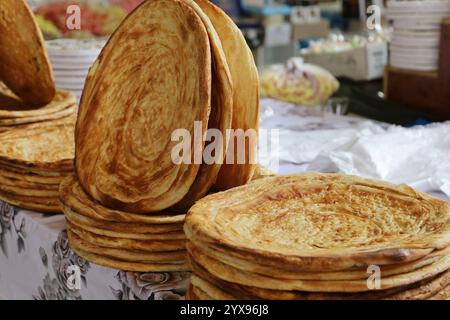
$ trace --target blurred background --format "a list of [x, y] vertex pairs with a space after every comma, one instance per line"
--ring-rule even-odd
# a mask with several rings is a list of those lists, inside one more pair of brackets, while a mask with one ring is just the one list
[[[219, 6], [233, 19], [243, 32], [257, 59], [258, 66], [282, 62], [291, 57], [300, 54], [301, 50], [313, 47], [313, 51], [338, 51], [362, 45], [367, 41], [372, 42], [388, 38], [390, 29], [383, 14], [382, 24], [373, 30], [368, 30], [366, 23], [368, 15], [366, 8], [371, 5], [376, 4], [384, 13], [384, 2], [380, 0], [278, 0], [213, 0]], [[76, 1], [54, 0], [29, 0], [38, 18], [39, 23], [47, 39], [51, 39], [63, 37], [83, 39], [95, 37], [105, 37], [112, 33], [126, 15], [142, 2], [142, 0], [80, 0]], [[68, 30], [66, 26], [66, 11], [68, 4], [78, 4], [82, 11], [82, 19], [81, 30]], [[319, 46], [318, 41], [325, 39], [329, 40]]]
[[[231, 17], [242, 31], [252, 52], [261, 75], [262, 96], [268, 97], [304, 106], [319, 105], [345, 113], [349, 112], [380, 121], [407, 126], [450, 119], [450, 81], [446, 75], [450, 73], [449, 59], [438, 58], [449, 56], [448, 24], [443, 23], [450, 14], [450, 0], [212, 0]], [[63, 61], [58, 51], [63, 42], [65, 47], [70, 39], [83, 46], [90, 41], [95, 42], [98, 50], [90, 56], [94, 60], [104, 42], [120, 23], [143, 0], [29, 0], [49, 46], [50, 57], [57, 72], [57, 84], [61, 87], [76, 91], [77, 95], [81, 95], [83, 73], [79, 70], [82, 64], [86, 70], [90, 66], [86, 57], [80, 65], [73, 64], [73, 74], [79, 77], [77, 85], [69, 78], [67, 59]], [[66, 25], [67, 6], [75, 3], [81, 8], [81, 29], [69, 30]], [[343, 103], [341, 98], [336, 109], [329, 97], [346, 98]], [[62, 79], [58, 84], [58, 75]], [[447, 39], [444, 44], [440, 39]]]

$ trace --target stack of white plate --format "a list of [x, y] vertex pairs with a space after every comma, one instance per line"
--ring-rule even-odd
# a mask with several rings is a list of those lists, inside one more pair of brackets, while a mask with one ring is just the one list
[[86, 40], [64, 39], [59, 39], [55, 40], [51, 40], [46, 42], [47, 51], [53, 68], [56, 84], [58, 88], [74, 92], [78, 99], [80, 99], [84, 85], [86, 77], [91, 66], [95, 61], [100, 53], [102, 48], [105, 44], [105, 40]]
[[388, 18], [393, 21], [394, 31], [390, 49], [390, 66], [406, 69], [421, 71], [434, 71], [438, 70], [439, 56], [440, 25], [443, 18], [450, 16], [450, 0], [430, 0], [416, 1], [402, 0], [394, 1], [392, 0], [387, 2], [388, 12]]

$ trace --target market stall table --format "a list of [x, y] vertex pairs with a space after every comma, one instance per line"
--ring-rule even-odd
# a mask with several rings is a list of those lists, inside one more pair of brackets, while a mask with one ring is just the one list
[[[78, 256], [69, 248], [64, 215], [46, 215], [17, 208], [4, 202], [0, 202], [0, 299], [138, 299], [142, 300], [173, 299], [183, 299], [189, 282], [190, 272], [168, 272], [146, 273], [129, 272], [100, 266], [88, 262]], [[277, 170], [279, 174], [286, 174], [305, 171], [310, 161], [317, 157], [318, 153], [333, 146], [326, 143], [330, 136], [348, 136], [372, 126], [385, 127], [387, 125], [351, 116], [340, 116], [332, 114], [325, 114], [318, 108], [303, 108], [272, 100], [263, 100], [261, 108], [261, 130], [276, 129], [279, 141], [279, 161], [262, 156], [261, 162]], [[299, 134], [306, 139], [302, 141], [305, 149], [290, 148], [285, 136]]]

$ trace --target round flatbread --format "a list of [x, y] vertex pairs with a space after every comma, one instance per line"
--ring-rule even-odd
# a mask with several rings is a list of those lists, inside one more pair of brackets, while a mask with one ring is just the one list
[[186, 264], [186, 253], [184, 250], [180, 251], [166, 252], [158, 252], [154, 253], [150, 252], [134, 250], [126, 250], [95, 246], [85, 241], [69, 230], [67, 232], [70, 245], [88, 252], [120, 260], [134, 262], [151, 263]]
[[131, 262], [120, 260], [115, 259], [100, 255], [88, 252], [78, 248], [76, 246], [72, 246], [73, 251], [83, 258], [90, 262], [94, 263], [98, 265], [104, 266], [116, 269], [137, 272], [162, 272], [185, 271], [189, 271], [188, 265], [178, 264], [167, 264], [145, 263]]
[[47, 189], [43, 188], [42, 189], [30, 188], [25, 188], [16, 186], [12, 186], [3, 184], [0, 184], [0, 191], [19, 196], [27, 196], [38, 197], [47, 198], [45, 197], [52, 198], [56, 198], [56, 200], [59, 196], [59, 192], [58, 188], [51, 189]]
[[[220, 170], [225, 159], [229, 138], [228, 131], [231, 127], [233, 108], [233, 88], [231, 76], [221, 42], [219, 37], [207, 15], [202, 10], [193, 0], [184, 0], [199, 16], [202, 20], [207, 30], [211, 46], [213, 67], [212, 68], [212, 82], [211, 111], [208, 128], [209, 132], [213, 130], [220, 132], [220, 137], [207, 137], [207, 140], [214, 140], [206, 144], [203, 162], [195, 180], [188, 192], [180, 202], [176, 204], [175, 208], [183, 211], [190, 207], [199, 199], [206, 195], [216, 181]], [[214, 146], [215, 152], [212, 154], [205, 152]], [[205, 164], [205, 156], [210, 158]]]
[[74, 104], [54, 113], [27, 117], [15, 118], [4, 118], [0, 119], [0, 126], [14, 126], [34, 123], [48, 121], [57, 120], [69, 117], [77, 112], [78, 107]]
[[185, 297], [185, 300], [199, 300], [197, 296], [195, 295], [193, 291], [193, 287], [191, 283], [190, 283], [187, 290]]
[[36, 106], [42, 106], [48, 104], [53, 98], [55, 94], [55, 86], [52, 71], [45, 48], [43, 38], [32, 12], [25, 0], [2, 0], [2, 4], [0, 8], [0, 80], [4, 82], [15, 94], [28, 104]]
[[61, 203], [63, 210], [65, 215], [69, 220], [78, 221], [83, 225], [88, 225], [95, 228], [99, 229], [108, 230], [112, 232], [140, 234], [156, 234], [180, 231], [184, 230], [183, 229], [183, 223], [171, 224], [146, 224], [142, 223], [120, 222], [114, 222], [102, 220], [96, 220], [91, 218], [87, 216], [82, 215], [75, 212], [63, 203]]
[[30, 182], [25, 180], [14, 178], [8, 177], [4, 175], [2, 175], [2, 171], [0, 168], [0, 186], [3, 185], [10, 187], [22, 188], [27, 189], [36, 189], [52, 191], [57, 191], [59, 195], [59, 184], [43, 184], [35, 182]]
[[15, 206], [19, 207], [23, 209], [35, 211], [45, 213], [61, 213], [62, 211], [59, 205], [58, 198], [31, 197], [33, 196], [20, 196], [5, 192], [0, 190], [0, 199]]
[[[318, 280], [323, 281], [350, 280], [367, 279], [370, 274], [367, 267], [331, 272], [306, 272], [281, 270], [272, 266], [265, 266], [257, 263], [232, 256], [227, 254], [227, 252], [215, 247], [214, 248], [206, 247], [201, 248], [188, 242], [186, 246], [201, 253], [219, 261], [224, 264], [248, 272], [279, 279], [296, 280]], [[441, 250], [437, 250], [423, 258], [410, 262], [396, 264], [382, 265], [378, 266], [383, 277], [396, 275], [414, 271], [437, 262], [450, 253], [450, 247]]]
[[11, 165], [10, 163], [2, 162], [0, 159], [0, 169], [9, 174], [15, 174], [25, 176], [33, 181], [40, 182], [39, 180], [42, 179], [42, 183], [51, 184], [58, 184], [65, 178], [74, 173], [70, 169], [70, 161], [62, 163], [67, 167], [63, 169], [64, 171], [54, 168], [49, 171], [36, 169], [31, 167], [27, 168], [23, 166], [15, 165]]
[[304, 174], [262, 179], [245, 186], [208, 196], [198, 202], [189, 210], [184, 228], [189, 241], [218, 246], [244, 259], [268, 266], [275, 266], [285, 270], [307, 271], [336, 271], [365, 266], [403, 263], [420, 259], [436, 249], [446, 248], [450, 242], [450, 203], [416, 191], [405, 185], [397, 186], [382, 182], [337, 174], [308, 173]]
[[69, 230], [93, 245], [104, 247], [109, 247], [109, 248], [137, 250], [152, 252], [171, 251], [177, 251], [185, 249], [185, 240], [139, 240], [102, 236], [98, 235], [87, 231], [69, 222], [67, 222]]
[[[233, 136], [225, 163], [222, 167], [217, 179], [215, 186], [217, 190], [224, 190], [246, 184], [252, 177], [256, 160], [259, 119], [259, 82], [258, 71], [254, 61], [253, 55], [241, 31], [229, 17], [218, 7], [206, 0], [196, 0], [197, 3], [209, 18], [220, 38], [221, 42], [231, 74], [233, 85], [233, 112], [232, 129], [247, 132], [249, 129], [253, 131], [242, 145], [241, 149], [237, 149], [239, 145], [237, 136]], [[243, 155], [241, 161], [238, 154]]]
[[145, 1], [125, 19], [109, 40], [98, 59], [90, 71], [81, 100], [76, 132], [76, 170], [81, 185], [93, 198], [109, 208], [138, 213], [151, 213], [166, 209], [180, 201], [188, 192], [196, 177], [201, 163], [196, 164], [195, 160], [200, 156], [203, 150], [203, 141], [188, 142], [192, 149], [184, 155], [192, 162], [177, 164], [171, 156], [181, 141], [173, 141], [173, 135], [179, 131], [186, 138], [193, 137], [197, 121], [202, 132], [206, 132], [210, 110], [211, 92], [211, 58], [208, 34], [200, 18], [184, 1], [172, 0]]
[[62, 119], [49, 120], [31, 123], [26, 124], [22, 124], [14, 126], [0, 126], [0, 135], [5, 132], [15, 129], [20, 130], [18, 129], [30, 130], [38, 128], [47, 128], [52, 127], [58, 125], [66, 124], [74, 126], [76, 121], [77, 115], [76, 111], [74, 113], [69, 116], [61, 118]]
[[185, 240], [184, 233], [181, 231], [160, 233], [128, 233], [121, 231], [112, 231], [105, 229], [95, 227], [88, 224], [83, 223], [82, 219], [77, 219], [76, 216], [72, 216], [66, 215], [66, 219], [72, 224], [84, 230], [97, 235], [109, 237], [114, 238], [119, 238], [135, 240], [155, 240], [159, 241], [166, 240]]
[[275, 172], [258, 164], [255, 167], [254, 173], [252, 177], [252, 181], [270, 177], [273, 177], [277, 175]]
[[433, 296], [428, 298], [428, 300], [450, 300], [450, 285], [448, 285], [448, 286]]
[[41, 185], [39, 186], [46, 185], [50, 188], [55, 185], [59, 187], [59, 185], [64, 178], [63, 176], [42, 176], [37, 174], [31, 173], [26, 173], [22, 171], [0, 165], [0, 175], [3, 179], [7, 179], [17, 181], [21, 181], [25, 183], [29, 183], [35, 185]]
[[[36, 110], [35, 107], [29, 106], [21, 102], [19, 104], [17, 103], [8, 104], [0, 99], [0, 119], [23, 118], [28, 118], [40, 116], [45, 116], [59, 112], [77, 103], [75, 95], [72, 92], [58, 89], [55, 96], [51, 102], [44, 106]], [[6, 94], [0, 91], [0, 95], [6, 96]]]
[[[333, 293], [313, 292], [287, 291], [264, 289], [251, 286], [246, 286], [224, 281], [210, 274], [194, 262], [190, 261], [190, 264], [193, 269], [193, 275], [192, 279], [196, 278], [194, 281], [198, 287], [207, 292], [216, 299], [222, 299], [226, 296], [233, 299], [246, 300], [255, 300], [259, 299], [268, 300], [365, 300], [388, 299], [396, 299], [409, 297], [412, 299], [419, 299], [431, 296], [443, 288], [450, 280], [448, 271], [430, 279], [428, 279], [406, 286], [398, 287], [391, 289], [358, 293]], [[418, 296], [418, 292], [423, 293]]]
[[74, 126], [70, 124], [61, 124], [50, 127], [37, 127], [34, 129], [12, 129], [6, 132], [0, 133], [0, 163], [6, 166], [21, 169], [25, 171], [34, 172], [40, 174], [59, 174], [58, 171], [73, 171], [74, 145]]
[[413, 271], [401, 274], [386, 277], [382, 276], [380, 280], [380, 287], [372, 290], [367, 283], [367, 279], [349, 280], [331, 280], [326, 281], [316, 280], [298, 280], [278, 279], [244, 271], [238, 269], [222, 263], [217, 260], [203, 254], [188, 246], [188, 251], [193, 261], [205, 268], [208, 272], [216, 277], [226, 281], [243, 285], [275, 290], [294, 291], [321, 292], [338, 292], [342, 293], [351, 292], [366, 292], [376, 290], [384, 290], [409, 285], [422, 280], [431, 278], [443, 272], [447, 271], [450, 267], [450, 255], [447, 255], [435, 263]]
[[108, 209], [96, 202], [86, 194], [78, 182], [75, 176], [71, 176], [62, 181], [60, 188], [60, 198], [63, 203], [77, 213], [96, 220], [114, 222], [131, 223], [138, 224], [176, 225], [178, 226], [184, 222], [185, 214], [173, 215], [161, 212], [157, 215], [148, 215], [136, 214], [115, 210]]
[[[204, 291], [198, 287], [193, 284], [193, 283], [197, 283], [200, 279], [194, 276], [191, 279], [191, 284], [189, 290], [191, 290], [190, 294], [190, 298], [187, 300], [206, 300], [204, 301], [212, 300], [216, 300]], [[222, 292], [221, 293], [221, 299], [219, 300], [236, 300], [230, 295], [228, 295]], [[203, 286], [205, 286], [205, 283], [203, 283]]]

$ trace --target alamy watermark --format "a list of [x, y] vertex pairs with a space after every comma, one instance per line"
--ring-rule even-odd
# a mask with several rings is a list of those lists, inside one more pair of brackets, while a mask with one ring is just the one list
[[367, 25], [368, 30], [376, 30], [380, 28], [381, 26], [381, 13], [382, 11], [380, 6], [376, 5], [371, 5], [367, 7], [367, 11], [366, 12], [368, 15], [366, 22], [366, 27]]
[[[206, 164], [210, 165], [215, 164], [256, 164], [263, 160], [264, 164], [276, 172], [279, 165], [279, 129], [260, 129], [259, 131], [254, 129], [228, 129], [224, 132], [218, 129], [210, 128], [203, 132], [203, 128], [202, 121], [194, 121], [193, 135], [189, 130], [182, 128], [174, 130], [171, 135], [171, 141], [176, 142], [171, 151], [171, 158], [173, 163], [177, 165], [184, 164]], [[229, 141], [227, 146], [226, 157], [224, 157], [224, 142]], [[253, 150], [258, 150], [257, 154]]]
[[66, 284], [67, 288], [72, 291], [79, 291], [81, 288], [82, 279], [81, 278], [81, 271], [79, 267], [75, 265], [69, 265], [65, 271], [67, 279]]
[[371, 274], [370, 275], [367, 280], [367, 288], [370, 290], [380, 290], [381, 288], [381, 268], [377, 265], [369, 265], [367, 269], [367, 274]]
[[66, 14], [68, 15], [66, 21], [66, 26], [68, 30], [81, 30], [81, 10], [80, 6], [76, 5], [69, 5], [66, 10]]

